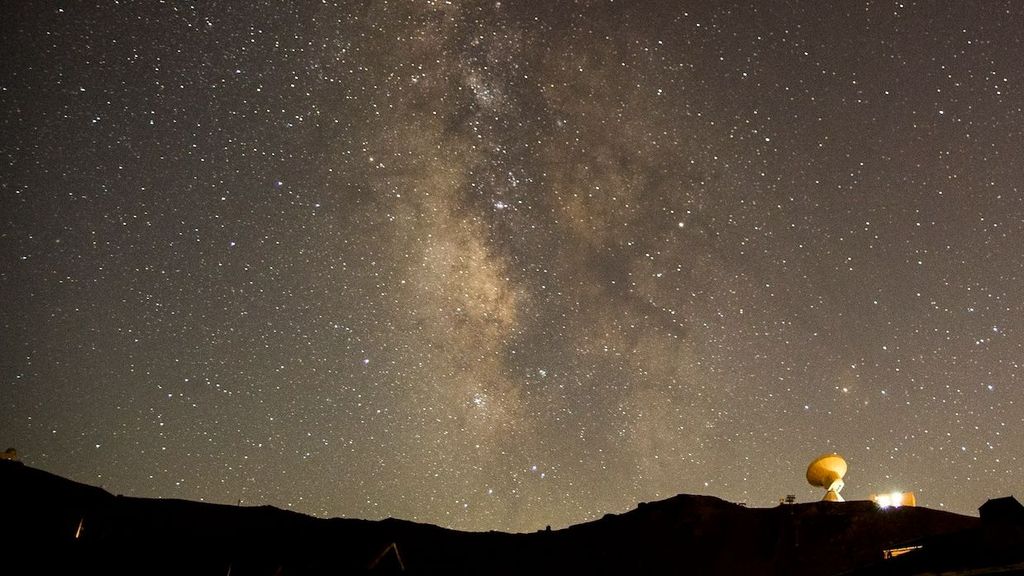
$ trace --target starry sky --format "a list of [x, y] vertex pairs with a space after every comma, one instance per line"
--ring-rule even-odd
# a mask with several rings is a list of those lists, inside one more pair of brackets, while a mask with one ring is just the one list
[[820, 453], [838, 451], [850, 462], [845, 497], [912, 488], [920, 505], [972, 514], [986, 498], [1024, 492], [1024, 6], [1016, 1], [915, 2], [583, 1], [122, 2], [7, 2], [0, 23], [0, 329], [0, 443], [15, 447], [27, 464], [126, 495], [279, 506], [324, 517], [403, 518], [469, 530], [525, 531], [570, 525], [681, 493], [707, 494], [755, 506], [775, 506], [786, 493], [811, 502], [824, 492], [805, 483], [805, 466]]

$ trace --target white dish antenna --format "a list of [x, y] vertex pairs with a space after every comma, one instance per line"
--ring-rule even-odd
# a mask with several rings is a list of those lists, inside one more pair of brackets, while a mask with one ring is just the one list
[[826, 493], [822, 501], [842, 502], [844, 501], [840, 494], [845, 484], [843, 478], [847, 471], [847, 463], [842, 457], [834, 453], [821, 455], [809, 465], [806, 474], [807, 481], [813, 486], [824, 488]]

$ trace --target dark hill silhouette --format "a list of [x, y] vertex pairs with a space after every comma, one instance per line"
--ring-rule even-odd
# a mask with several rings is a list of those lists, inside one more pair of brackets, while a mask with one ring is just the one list
[[[8, 573], [245, 575], [387, 573], [434, 574], [626, 574], [649, 573], [688, 574], [913, 574], [935, 572], [986, 574], [985, 566], [996, 565], [1024, 574], [1024, 535], [1011, 502], [995, 503], [998, 522], [923, 508], [879, 509], [871, 502], [793, 504], [764, 509], [747, 508], [712, 497], [681, 495], [659, 502], [640, 504], [636, 510], [559, 530], [524, 534], [463, 532], [400, 520], [319, 519], [270, 507], [241, 507], [176, 500], [144, 499], [119, 496], [10, 461], [0, 461], [0, 488], [5, 498], [0, 530], [8, 565], [22, 568]], [[884, 550], [919, 545], [923, 548], [891, 560], [882, 560]]]

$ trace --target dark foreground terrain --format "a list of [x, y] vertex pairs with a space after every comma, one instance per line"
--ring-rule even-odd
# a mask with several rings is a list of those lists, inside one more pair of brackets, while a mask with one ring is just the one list
[[[4, 504], [0, 524], [4, 553], [0, 574], [141, 574], [240, 575], [381, 573], [442, 574], [783, 574], [787, 575], [870, 574], [1024, 574], [1024, 509], [1012, 497], [988, 501], [977, 518], [922, 508], [880, 509], [868, 502], [792, 504], [768, 509], [746, 508], [711, 497], [682, 495], [659, 502], [643, 504], [633, 511], [560, 530], [523, 534], [461, 532], [399, 520], [318, 519], [269, 507], [240, 507], [175, 500], [140, 499], [118, 496], [14, 462], [0, 460], [0, 489]], [[915, 549], [887, 560], [887, 551], [911, 547]]]

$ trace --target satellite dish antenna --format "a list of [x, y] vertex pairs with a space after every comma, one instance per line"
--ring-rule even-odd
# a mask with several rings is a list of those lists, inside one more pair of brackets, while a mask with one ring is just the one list
[[847, 464], [843, 458], [837, 454], [831, 453], [820, 456], [809, 465], [806, 474], [807, 481], [813, 486], [826, 488], [826, 493], [822, 501], [841, 502], [845, 501], [839, 494], [845, 485], [843, 478], [847, 471]]

